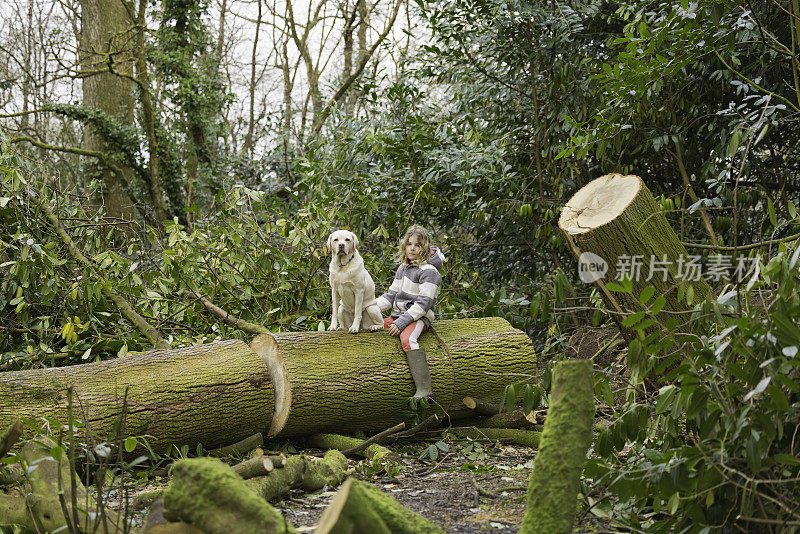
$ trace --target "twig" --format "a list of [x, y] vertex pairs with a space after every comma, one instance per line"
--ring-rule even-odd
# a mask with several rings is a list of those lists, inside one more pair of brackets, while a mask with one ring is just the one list
[[392, 434], [404, 429], [405, 427], [405, 421], [400, 423], [373, 436], [354, 447], [341, 451], [345, 456], [357, 454], [363, 451], [372, 444], [378, 443], [383, 439]]
[[440, 420], [437, 414], [433, 414], [417, 425], [407, 430], [396, 433], [391, 435], [386, 438], [389, 439], [398, 439], [412, 436], [426, 429], [430, 426], [437, 424]]

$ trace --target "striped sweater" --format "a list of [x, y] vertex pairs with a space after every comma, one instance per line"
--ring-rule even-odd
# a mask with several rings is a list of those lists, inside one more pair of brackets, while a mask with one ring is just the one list
[[403, 261], [398, 268], [393, 281], [387, 292], [377, 299], [377, 303], [381, 311], [392, 309], [391, 316], [398, 318], [393, 322], [401, 331], [414, 321], [421, 320], [429, 327], [434, 318], [433, 308], [441, 283], [441, 276], [438, 270], [442, 265], [445, 258], [439, 249], [432, 247], [430, 256], [418, 266]]

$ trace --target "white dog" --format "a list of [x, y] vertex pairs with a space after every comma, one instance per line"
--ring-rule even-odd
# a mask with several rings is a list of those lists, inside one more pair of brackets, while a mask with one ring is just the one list
[[357, 249], [359, 242], [354, 233], [344, 230], [333, 231], [326, 242], [332, 255], [329, 271], [329, 279], [332, 290], [332, 316], [329, 330], [348, 329], [352, 333], [357, 333], [362, 326], [371, 330], [383, 330], [382, 315], [376, 302], [374, 282], [364, 266], [364, 262]]

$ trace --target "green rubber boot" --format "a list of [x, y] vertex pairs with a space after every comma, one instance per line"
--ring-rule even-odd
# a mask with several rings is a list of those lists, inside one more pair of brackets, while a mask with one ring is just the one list
[[415, 349], [406, 352], [407, 359], [414, 383], [416, 387], [416, 391], [413, 398], [417, 399], [426, 398], [433, 400], [435, 396], [432, 389], [431, 377], [424, 349]]

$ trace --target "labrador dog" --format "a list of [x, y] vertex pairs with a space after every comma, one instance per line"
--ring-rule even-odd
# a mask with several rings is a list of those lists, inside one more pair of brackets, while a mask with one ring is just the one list
[[370, 330], [383, 330], [382, 315], [376, 303], [374, 282], [364, 266], [363, 260], [358, 251], [359, 240], [351, 231], [339, 230], [333, 232], [326, 241], [332, 256], [329, 268], [329, 279], [332, 291], [332, 316], [329, 330], [347, 329], [352, 333], [356, 333], [363, 327]]

